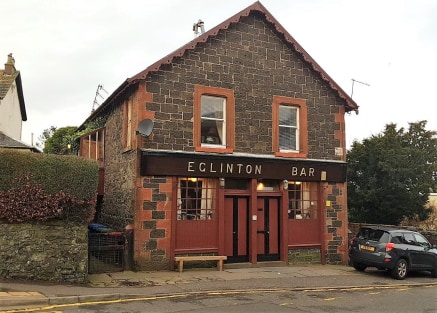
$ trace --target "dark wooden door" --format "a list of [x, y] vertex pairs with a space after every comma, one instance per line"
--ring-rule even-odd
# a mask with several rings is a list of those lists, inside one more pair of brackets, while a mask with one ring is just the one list
[[249, 258], [248, 253], [249, 236], [248, 235], [249, 211], [249, 198], [241, 196], [225, 196], [225, 219], [224, 223], [225, 253], [228, 256], [227, 263], [248, 262]]
[[279, 199], [276, 197], [258, 197], [257, 202], [257, 261], [272, 261], [279, 260], [279, 237]]

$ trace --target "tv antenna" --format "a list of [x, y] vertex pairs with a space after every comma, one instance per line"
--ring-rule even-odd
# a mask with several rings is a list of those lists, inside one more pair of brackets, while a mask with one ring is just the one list
[[371, 86], [367, 83], [363, 82], [353, 79], [352, 80], [352, 85], [351, 100], [353, 96], [354, 87], [354, 83], [356, 82], [367, 86]]
[[99, 96], [102, 100], [103, 99], [105, 98], [100, 94], [100, 90], [103, 90], [107, 95], [108, 93], [103, 87], [103, 85], [99, 84], [97, 88], [95, 97], [94, 99], [91, 113], [93, 113], [98, 106], [100, 105], [97, 100]]

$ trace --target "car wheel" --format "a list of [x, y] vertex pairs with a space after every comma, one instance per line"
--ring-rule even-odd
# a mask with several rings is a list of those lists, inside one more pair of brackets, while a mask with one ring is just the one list
[[397, 263], [395, 267], [393, 268], [391, 272], [393, 277], [396, 279], [401, 280], [405, 279], [407, 275], [407, 271], [408, 265], [405, 259], [400, 259]]
[[359, 263], [354, 262], [353, 265], [354, 268], [358, 271], [363, 271], [368, 267], [364, 265]]

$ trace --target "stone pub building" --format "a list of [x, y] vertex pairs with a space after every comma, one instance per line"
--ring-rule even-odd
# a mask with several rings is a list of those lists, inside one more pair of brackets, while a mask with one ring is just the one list
[[83, 130], [94, 124], [94, 129], [81, 137], [80, 156], [98, 159], [101, 169], [99, 197], [102, 202], [99, 222], [121, 229], [132, 229], [134, 238], [133, 255], [136, 269], [145, 270], [173, 269], [175, 255], [227, 255], [227, 263], [247, 263], [251, 265], [274, 261], [286, 264], [305, 261], [326, 264], [347, 264], [348, 227], [345, 150], [345, 113], [358, 110], [358, 106], [305, 51], [260, 2], [256, 2], [125, 81], [91, 114], [78, 129]]

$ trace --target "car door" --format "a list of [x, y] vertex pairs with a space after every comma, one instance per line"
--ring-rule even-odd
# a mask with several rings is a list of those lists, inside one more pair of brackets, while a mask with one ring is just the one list
[[421, 247], [422, 249], [415, 250], [417, 251], [416, 258], [416, 262], [419, 264], [421, 268], [427, 269], [431, 269], [435, 263], [437, 258], [437, 255], [431, 251], [430, 251], [432, 246], [431, 245], [425, 237], [417, 233], [414, 234], [414, 235], [417, 246]]
[[404, 233], [404, 238], [407, 250], [407, 254], [409, 255], [410, 259], [410, 268], [415, 270], [419, 269], [423, 269], [427, 268], [426, 255], [425, 248], [419, 244], [416, 240], [416, 237], [414, 233], [407, 232], [409, 233]]
[[403, 234], [403, 243], [405, 246], [405, 251], [410, 261], [410, 268], [413, 269], [418, 269], [422, 268], [423, 264], [422, 255], [424, 251], [424, 248], [418, 245], [417, 246], [416, 240], [412, 232], [408, 232]]

